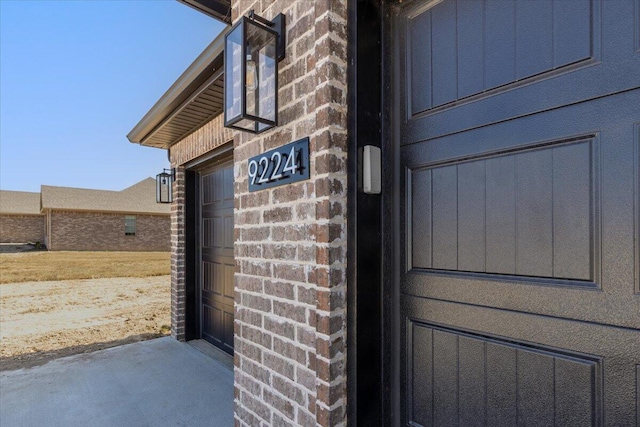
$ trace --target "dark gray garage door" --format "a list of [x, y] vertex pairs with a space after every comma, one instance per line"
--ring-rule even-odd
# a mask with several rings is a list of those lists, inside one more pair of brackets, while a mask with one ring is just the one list
[[394, 84], [400, 152], [399, 304], [401, 317], [400, 380], [403, 425], [570, 426], [600, 425], [631, 426], [639, 423], [640, 341], [640, 290], [638, 286], [638, 171], [640, 144], [640, 2], [636, 0], [480, 1], [446, 0], [442, 2], [415, 1], [398, 6], [393, 25]]
[[234, 192], [233, 181], [233, 164], [228, 162], [200, 172], [201, 224], [201, 251], [200, 294], [202, 320], [201, 324], [202, 338], [228, 352], [233, 354], [234, 287], [234, 274], [235, 268], [233, 246], [234, 239], [233, 224]]

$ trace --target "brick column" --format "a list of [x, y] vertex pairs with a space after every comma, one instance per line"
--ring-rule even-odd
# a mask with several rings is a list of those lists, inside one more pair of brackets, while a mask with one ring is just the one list
[[[285, 13], [287, 21], [286, 58], [279, 64], [279, 127], [260, 135], [237, 132], [234, 149], [235, 171], [236, 294], [235, 331], [235, 420], [237, 426], [278, 425], [293, 426], [338, 426], [346, 424], [346, 206], [347, 184], [346, 161], [346, 0], [293, 1], [277, 0], [267, 2], [232, 0], [234, 22], [252, 8], [269, 20], [279, 13]], [[262, 152], [301, 138], [310, 136], [311, 180], [252, 193], [248, 192], [247, 159]]]
[[316, 412], [317, 424], [323, 426], [338, 426], [346, 424], [346, 333], [347, 285], [346, 280], [347, 226], [346, 222], [347, 192], [347, 96], [346, 80], [347, 70], [346, 1], [316, 0], [315, 5], [315, 52], [316, 86], [315, 90], [316, 112], [316, 131], [314, 135], [317, 238], [316, 242], [317, 286], [316, 326], [317, 394]]
[[173, 186], [173, 192], [174, 200], [171, 207], [171, 317], [171, 335], [178, 340], [185, 341], [185, 317], [186, 283], [185, 279], [186, 253], [185, 212], [185, 168], [171, 164], [175, 169], [175, 180]]

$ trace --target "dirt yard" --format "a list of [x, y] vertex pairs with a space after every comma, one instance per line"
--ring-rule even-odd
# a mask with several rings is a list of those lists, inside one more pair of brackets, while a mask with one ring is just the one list
[[[29, 367], [42, 364], [52, 359], [167, 335], [170, 328], [170, 275], [149, 277], [100, 278], [50, 281], [29, 281], [18, 283], [0, 284], [0, 370], [9, 370]], [[77, 264], [75, 269], [100, 270], [100, 263], [111, 264], [108, 254], [103, 254], [103, 260], [90, 259], [91, 268]], [[3, 274], [16, 274], [6, 261], [8, 255], [3, 254], [0, 260]], [[20, 257], [42, 254], [11, 254]], [[136, 266], [132, 264], [128, 267], [135, 270]], [[33, 261], [38, 258], [24, 258]]]
[[0, 283], [13, 283], [22, 282], [123, 277], [146, 277], [170, 274], [170, 254], [166, 252], [114, 252], [28, 251], [26, 252], [0, 253]]

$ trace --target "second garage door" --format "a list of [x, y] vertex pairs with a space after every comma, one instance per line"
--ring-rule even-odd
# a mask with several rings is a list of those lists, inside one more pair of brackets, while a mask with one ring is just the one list
[[234, 240], [233, 221], [234, 208], [233, 163], [231, 161], [203, 170], [200, 174], [201, 225], [200, 278], [201, 332], [202, 338], [233, 355], [234, 291], [234, 275], [235, 269], [233, 244]]
[[640, 124], [640, 49], [637, 1], [446, 1], [405, 3], [396, 18], [394, 36], [400, 47], [395, 61], [400, 161], [400, 270], [398, 275], [402, 336], [400, 347], [403, 425], [441, 426], [590, 425], [636, 425], [640, 368], [640, 297], [638, 283], [638, 179]]

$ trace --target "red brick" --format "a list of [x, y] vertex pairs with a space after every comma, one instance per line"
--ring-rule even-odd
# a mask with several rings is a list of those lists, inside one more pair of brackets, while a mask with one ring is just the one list
[[297, 264], [287, 264], [281, 263], [275, 264], [274, 262], [273, 267], [273, 273], [275, 278], [287, 280], [300, 282], [304, 282], [306, 277], [305, 272], [304, 266]]
[[14, 243], [39, 242], [44, 243], [45, 215], [16, 215], [4, 214], [0, 216], [0, 243]]
[[306, 319], [306, 310], [305, 308], [295, 304], [278, 301], [273, 301], [273, 313], [277, 315], [300, 323], [304, 323]]
[[285, 298], [290, 300], [294, 300], [295, 295], [294, 286], [293, 284], [281, 281], [271, 281], [269, 280], [264, 282], [264, 292], [266, 295], [273, 296], [280, 298]]
[[266, 226], [249, 228], [245, 229], [245, 228], [240, 229], [240, 240], [245, 242], [250, 241], [261, 241], [266, 240], [269, 238], [271, 231], [270, 227]]
[[296, 384], [282, 377], [278, 376], [274, 376], [272, 384], [274, 389], [284, 396], [287, 396], [298, 404], [304, 406], [306, 399], [304, 393], [298, 388]]
[[246, 340], [260, 345], [268, 349], [272, 349], [272, 340], [271, 335], [265, 334], [263, 329], [256, 328], [248, 325], [242, 325], [241, 331], [239, 334], [242, 338]]
[[[321, 0], [310, 2], [283, 0], [231, 0], [232, 15], [238, 17], [254, 7], [259, 15], [271, 18], [281, 11], [287, 15], [287, 57], [280, 63], [278, 127], [259, 135], [221, 129], [221, 116], [172, 147], [171, 159], [177, 167], [208, 152], [233, 139], [236, 184], [234, 197], [237, 277], [244, 277], [237, 285], [236, 312], [237, 340], [236, 369], [242, 376], [237, 378], [236, 422], [246, 426], [289, 425], [334, 425], [345, 421], [346, 395], [344, 383], [335, 381], [346, 377], [344, 359], [335, 351], [345, 352], [342, 330], [346, 297], [345, 279], [347, 166], [346, 51], [346, 0]], [[310, 136], [311, 180], [249, 194], [246, 161], [250, 157], [305, 136]], [[183, 194], [175, 210], [172, 278], [176, 292], [171, 306], [178, 309], [185, 304], [185, 272], [184, 199]], [[324, 369], [333, 384], [319, 389], [315, 386]], [[184, 335], [184, 317], [174, 316], [181, 325], [175, 330]], [[315, 307], [329, 309], [317, 317]], [[338, 407], [331, 411], [324, 411], [332, 402]], [[329, 363], [325, 360], [332, 354], [337, 354]], [[327, 290], [319, 298], [318, 288]], [[183, 178], [178, 190], [184, 192]]]
[[265, 244], [261, 246], [263, 247], [264, 257], [273, 260], [280, 260], [291, 261], [296, 259], [296, 255], [297, 249], [295, 245], [291, 244]]
[[273, 340], [273, 350], [278, 354], [290, 360], [293, 360], [305, 366], [307, 358], [306, 355], [306, 351], [300, 347], [288, 341], [285, 341], [276, 337]]
[[112, 213], [55, 211], [49, 212], [51, 224], [51, 234], [48, 243], [48, 250], [59, 250], [82, 251], [90, 250], [99, 251], [168, 251], [171, 247], [171, 218], [167, 215], [136, 215], [136, 235], [124, 235], [124, 219], [125, 215]]
[[294, 372], [295, 372], [293, 364], [288, 360], [282, 357], [274, 355], [269, 353], [265, 353], [263, 357], [264, 361], [264, 366], [269, 369], [279, 374], [292, 380], [294, 380]]
[[291, 323], [269, 317], [265, 317], [264, 329], [270, 332], [276, 336], [279, 336], [293, 340], [295, 339], [295, 326]]

